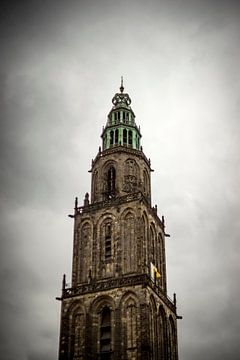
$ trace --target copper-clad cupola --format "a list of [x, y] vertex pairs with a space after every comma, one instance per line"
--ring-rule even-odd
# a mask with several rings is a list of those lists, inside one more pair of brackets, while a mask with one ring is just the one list
[[124, 93], [123, 78], [121, 80], [120, 93], [115, 94], [112, 100], [113, 106], [108, 116], [106, 127], [103, 130], [102, 136], [103, 142], [102, 146], [103, 150], [118, 146], [123, 146], [135, 149], [140, 151], [140, 140], [141, 136], [140, 132], [140, 128], [136, 126], [135, 119], [135, 115], [130, 105], [131, 104], [131, 100], [128, 94]]

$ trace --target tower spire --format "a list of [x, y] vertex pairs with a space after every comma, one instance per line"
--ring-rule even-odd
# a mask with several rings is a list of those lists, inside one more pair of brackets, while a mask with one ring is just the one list
[[123, 81], [123, 76], [121, 76], [121, 83], [120, 90], [122, 94], [124, 90]]

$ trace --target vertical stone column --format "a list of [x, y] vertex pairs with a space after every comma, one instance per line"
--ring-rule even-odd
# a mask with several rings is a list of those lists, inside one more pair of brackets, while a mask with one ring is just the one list
[[86, 360], [97, 359], [97, 356], [94, 357], [94, 351], [92, 341], [93, 330], [92, 327], [93, 323], [92, 319], [91, 314], [87, 313], [86, 315], [86, 319], [85, 336], [85, 344], [86, 342], [85, 350], [86, 354], [85, 355]]
[[67, 360], [68, 358], [68, 351], [69, 353], [68, 345], [70, 342], [70, 338], [69, 340], [70, 335], [69, 322], [68, 318], [64, 313], [64, 304], [62, 301], [61, 308], [61, 319], [60, 330], [59, 349], [59, 360]]

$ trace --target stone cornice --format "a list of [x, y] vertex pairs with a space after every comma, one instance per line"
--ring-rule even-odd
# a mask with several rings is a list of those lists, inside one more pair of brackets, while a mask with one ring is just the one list
[[93, 203], [85, 206], [77, 207], [75, 209], [75, 214], [73, 215], [68, 215], [71, 217], [76, 217], [77, 215], [81, 215], [95, 212], [102, 209], [106, 209], [114, 207], [135, 201], [142, 201], [147, 208], [150, 213], [154, 218], [157, 222], [162, 230], [164, 231], [164, 223], [158, 216], [155, 209], [151, 207], [148, 201], [144, 195], [140, 190], [139, 192], [128, 194], [123, 196], [105, 200], [100, 202]]
[[62, 291], [62, 296], [61, 300], [74, 297], [81, 295], [112, 289], [138, 285], [142, 285], [143, 287], [147, 287], [151, 288], [162, 301], [176, 314], [176, 307], [174, 303], [160, 287], [155, 284], [147, 274], [140, 274], [138, 275], [133, 275], [107, 279], [96, 281], [92, 279], [89, 283], [82, 284], [72, 288], [64, 288]]
[[95, 164], [99, 159], [112, 154], [118, 153], [125, 153], [133, 155], [143, 159], [146, 163], [146, 165], [151, 169], [149, 170], [153, 171], [151, 168], [151, 163], [150, 159], [147, 159], [147, 158], [143, 152], [144, 151], [133, 149], [129, 147], [119, 145], [117, 146], [113, 146], [110, 148], [103, 151], [99, 151], [99, 152], [95, 158], [96, 159], [92, 160], [92, 167], [90, 171], [91, 172], [93, 167]]

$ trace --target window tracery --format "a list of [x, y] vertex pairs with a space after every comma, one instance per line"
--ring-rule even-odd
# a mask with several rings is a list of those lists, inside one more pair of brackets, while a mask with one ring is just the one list
[[93, 175], [93, 201], [96, 201], [98, 199], [99, 191], [99, 178], [98, 171], [95, 171]]
[[82, 227], [80, 231], [80, 251], [79, 272], [79, 280], [83, 282], [88, 280], [89, 264], [89, 259], [91, 256], [91, 241], [91, 227], [90, 223], [86, 222]]
[[112, 165], [110, 165], [110, 166], [106, 168], [104, 176], [104, 194], [106, 199], [110, 199], [114, 197], [115, 197], [116, 191], [116, 171], [114, 166]]
[[124, 269], [125, 273], [132, 272], [134, 272], [136, 268], [136, 245], [134, 239], [135, 241], [135, 218], [133, 212], [128, 212], [122, 221], [122, 225], [123, 229], [122, 228], [124, 243], [124, 252], [123, 256], [124, 262]]
[[101, 225], [100, 231], [101, 233], [101, 260], [105, 262], [111, 260], [113, 255], [113, 239], [114, 235], [113, 220], [110, 218], [106, 218]]
[[83, 360], [84, 358], [84, 351], [83, 353], [84, 347], [84, 314], [82, 313], [78, 313], [74, 316], [73, 325], [73, 360]]
[[149, 194], [149, 178], [146, 170], [144, 168], [143, 173], [143, 191], [144, 193], [148, 198]]
[[132, 192], [137, 191], [138, 185], [139, 172], [139, 168], [135, 160], [131, 159], [127, 159], [124, 166], [124, 178], [123, 191], [128, 192]]

